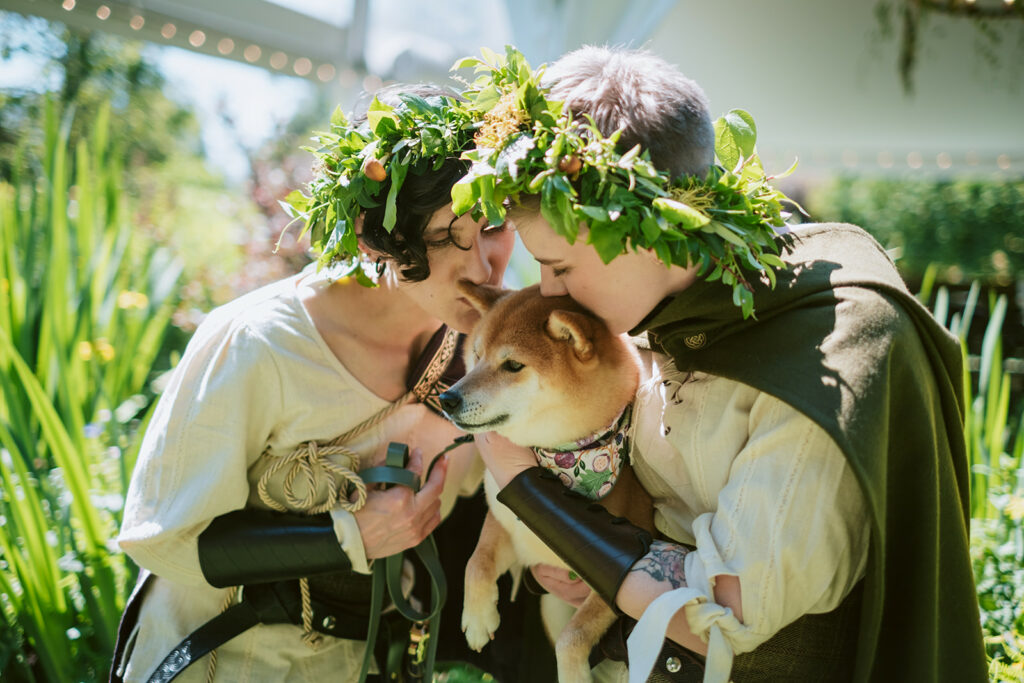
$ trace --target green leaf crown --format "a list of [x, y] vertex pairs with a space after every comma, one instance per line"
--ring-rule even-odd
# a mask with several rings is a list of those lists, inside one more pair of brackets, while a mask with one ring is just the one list
[[655, 168], [639, 145], [621, 154], [617, 149], [619, 132], [604, 137], [589, 116], [582, 124], [558, 101], [547, 99], [540, 83], [543, 67], [533, 72], [521, 53], [509, 46], [504, 56], [485, 49], [482, 58], [464, 58], [453, 69], [472, 67], [478, 76], [465, 93], [466, 107], [481, 120], [474, 149], [462, 155], [473, 164], [452, 190], [454, 212], [486, 215], [491, 225], [503, 222], [508, 203], [525, 194], [539, 196], [541, 213], [557, 233], [574, 243], [581, 222], [588, 226], [587, 239], [605, 263], [629, 249], [652, 249], [666, 265], [697, 265], [700, 276], [733, 287], [733, 300], [745, 317], [753, 314], [752, 274], [775, 284], [774, 268], [784, 268], [774, 236], [789, 216], [783, 202], [799, 207], [769, 182], [755, 149], [756, 129], [752, 116], [741, 110], [733, 110], [715, 122], [717, 164], [711, 166], [705, 178], [685, 177], [674, 179]]
[[300, 238], [308, 232], [312, 247], [319, 255], [320, 265], [339, 263], [348, 265], [348, 270], [337, 275], [353, 275], [368, 287], [374, 284], [359, 265], [361, 255], [355, 230], [356, 219], [365, 210], [385, 205], [384, 228], [393, 231], [396, 219], [396, 199], [409, 172], [427, 172], [439, 169], [446, 159], [457, 158], [473, 146], [473, 136], [479, 123], [472, 113], [453, 97], [432, 96], [424, 98], [411, 94], [398, 94], [399, 104], [392, 106], [374, 97], [368, 108], [366, 122], [355, 126], [339, 108], [332, 114], [329, 131], [316, 133], [313, 138], [318, 146], [302, 148], [316, 156], [314, 177], [308, 186], [308, 195], [296, 189], [280, 204], [288, 215], [304, 224]]
[[[330, 130], [313, 136], [319, 146], [303, 148], [316, 156], [316, 171], [306, 194], [295, 190], [280, 204], [293, 219], [302, 221], [321, 264], [343, 262], [362, 284], [373, 285], [360, 266], [355, 220], [362, 211], [385, 204], [384, 227], [390, 231], [395, 225], [396, 198], [410, 169], [439, 168], [447, 158], [460, 157], [470, 162], [469, 172], [452, 188], [453, 211], [458, 215], [469, 212], [495, 226], [504, 222], [508, 205], [524, 195], [539, 195], [540, 211], [557, 233], [574, 243], [581, 221], [588, 226], [587, 239], [606, 263], [629, 248], [653, 250], [666, 265], [697, 265], [700, 276], [732, 286], [734, 302], [747, 317], [754, 312], [750, 275], [763, 276], [774, 287], [774, 268], [784, 267], [774, 237], [789, 215], [783, 203], [797, 205], [770, 184], [755, 149], [756, 127], [749, 113], [734, 109], [715, 122], [717, 162], [703, 179], [689, 176], [674, 179], [652, 166], [647, 152], [638, 146], [621, 154], [617, 149], [619, 132], [604, 137], [588, 116], [582, 125], [560, 101], [547, 99], [540, 83], [543, 67], [533, 71], [517, 49], [507, 46], [505, 56], [483, 48], [481, 58], [468, 57], [457, 62], [452, 70], [472, 67], [477, 75], [462, 100], [401, 94], [395, 107], [373, 98], [364, 124], [355, 126], [338, 108], [331, 117]], [[385, 197], [381, 198], [386, 179], [391, 181]]]

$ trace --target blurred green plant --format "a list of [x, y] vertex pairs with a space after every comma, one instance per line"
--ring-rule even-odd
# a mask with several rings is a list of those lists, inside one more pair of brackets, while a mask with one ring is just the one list
[[1005, 286], [1024, 274], [1024, 235], [1020, 229], [1024, 214], [1024, 181], [975, 180], [901, 180], [890, 178], [841, 177], [811, 192], [805, 204], [816, 218], [827, 221], [842, 221], [864, 226], [888, 249], [899, 249], [899, 265], [906, 279], [917, 280], [932, 263], [938, 266], [938, 280], [953, 284], [970, 279]]
[[[963, 311], [949, 315], [949, 293], [944, 286], [937, 290], [933, 310], [938, 320], [960, 339], [965, 363], [964, 381], [966, 404], [965, 429], [971, 478], [971, 551], [986, 646], [991, 664], [989, 675], [993, 681], [1021, 681], [1024, 675], [1024, 478], [1024, 411], [1014, 410], [1011, 389], [1011, 375], [1004, 370], [1001, 335], [1007, 311], [1007, 297], [989, 294], [989, 315], [977, 364], [977, 380], [970, 369], [967, 340], [981, 290], [980, 284], [973, 282]], [[924, 276], [925, 285], [919, 295], [923, 301], [929, 301], [936, 268], [930, 267]]]
[[89, 135], [68, 146], [73, 117], [51, 102], [45, 106], [40, 127], [44, 134], [43, 158], [30, 159], [22, 146], [11, 182], [0, 184], [0, 412], [0, 610], [8, 627], [0, 640], [0, 679], [63, 681], [100, 680], [109, 666], [116, 628], [133, 570], [112, 545], [137, 442], [138, 426], [153, 398], [148, 386], [174, 308], [181, 272], [180, 264], [130, 224], [120, 151], [109, 139], [110, 109], [100, 108]]

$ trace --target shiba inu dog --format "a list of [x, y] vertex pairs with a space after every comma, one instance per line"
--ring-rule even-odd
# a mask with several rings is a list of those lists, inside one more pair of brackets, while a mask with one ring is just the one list
[[[460, 290], [482, 316], [465, 344], [467, 374], [440, 397], [442, 406], [452, 423], [467, 432], [494, 431], [520, 445], [533, 447], [539, 464], [557, 473], [563, 484], [605, 505], [609, 511], [653, 532], [653, 504], [628, 465], [628, 429], [632, 401], [639, 383], [639, 357], [629, 340], [610, 333], [602, 322], [568, 297], [541, 297], [538, 285], [515, 292], [460, 282]], [[488, 473], [484, 478], [489, 510], [477, 547], [467, 566], [462, 624], [470, 647], [480, 651], [499, 626], [497, 578], [515, 566], [526, 568], [538, 563], [568, 567], [503, 505], [496, 500], [497, 484]], [[592, 592], [560, 632], [552, 633], [549, 619], [544, 620], [555, 645], [559, 682], [568, 683], [591, 681], [588, 653], [616, 618], [611, 608]]]

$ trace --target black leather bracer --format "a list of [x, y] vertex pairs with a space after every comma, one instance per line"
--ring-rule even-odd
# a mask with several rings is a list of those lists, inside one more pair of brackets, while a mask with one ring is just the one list
[[208, 583], [220, 588], [238, 585], [278, 581], [338, 572], [350, 569], [351, 563], [337, 539], [330, 515], [301, 516], [261, 510], [243, 509], [224, 514], [214, 519], [198, 538], [198, 551], [201, 570]]
[[496, 497], [517, 515], [521, 521], [564, 561], [610, 606], [617, 611], [615, 597], [630, 568], [647, 553], [652, 542], [651, 534], [621, 517], [613, 516], [599, 503], [590, 500], [568, 489], [549, 471], [540, 467], [534, 467], [519, 473]]

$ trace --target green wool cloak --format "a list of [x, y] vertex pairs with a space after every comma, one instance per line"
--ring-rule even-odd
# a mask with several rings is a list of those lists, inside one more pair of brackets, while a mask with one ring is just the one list
[[988, 677], [969, 550], [969, 477], [963, 430], [963, 368], [959, 344], [908, 291], [880, 244], [858, 227], [842, 224], [820, 224], [777, 238], [790, 249], [783, 257], [790, 268], [778, 272], [776, 289], [755, 282], [755, 319], [743, 320], [727, 286], [701, 279], [654, 310], [634, 332], [647, 331], [652, 346], [671, 355], [681, 371], [700, 371], [733, 379], [782, 399], [823, 427], [843, 450], [862, 488], [871, 518], [871, 539], [854, 677], [858, 681], [985, 681]]

